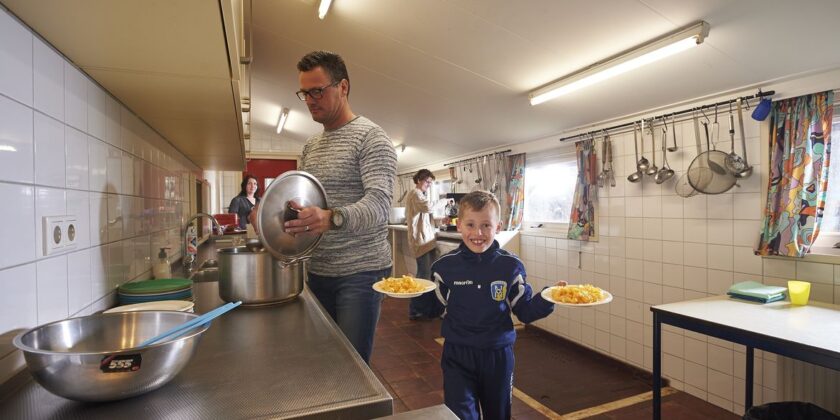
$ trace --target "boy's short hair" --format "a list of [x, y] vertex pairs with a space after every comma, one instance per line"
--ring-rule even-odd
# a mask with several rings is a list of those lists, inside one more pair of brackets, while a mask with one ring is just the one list
[[435, 178], [433, 174], [430, 170], [426, 169], [420, 169], [413, 177], [413, 181], [415, 184], [428, 178], [435, 180]]
[[474, 191], [469, 193], [462, 198], [459, 203], [458, 218], [462, 217], [467, 208], [475, 211], [481, 211], [488, 205], [493, 205], [496, 210], [498, 216], [501, 217], [501, 211], [500, 204], [495, 195], [487, 191], [480, 190], [478, 191]]

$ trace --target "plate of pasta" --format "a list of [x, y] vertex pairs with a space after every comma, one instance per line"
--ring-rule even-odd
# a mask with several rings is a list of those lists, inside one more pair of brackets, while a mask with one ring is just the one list
[[590, 284], [580, 284], [578, 285], [571, 285], [550, 287], [545, 289], [541, 292], [541, 296], [545, 299], [557, 305], [573, 307], [583, 307], [594, 306], [608, 303], [612, 301], [613, 297], [610, 293], [604, 290]]
[[385, 278], [380, 281], [373, 284], [373, 289], [378, 292], [385, 294], [391, 297], [400, 298], [413, 298], [436, 289], [436, 284], [429, 280], [416, 278], [406, 275], [399, 277], [393, 277]]

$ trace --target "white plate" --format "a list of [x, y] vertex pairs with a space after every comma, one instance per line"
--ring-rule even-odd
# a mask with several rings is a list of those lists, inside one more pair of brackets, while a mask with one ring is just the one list
[[559, 286], [555, 286], [544, 289], [541, 293], [541, 295], [544, 299], [557, 305], [565, 306], [570, 307], [584, 307], [595, 306], [604, 304], [608, 303], [612, 301], [613, 297], [610, 293], [602, 289], [602, 293], [606, 295], [603, 299], [597, 302], [589, 303], [583, 303], [577, 304], [560, 302], [553, 300], [552, 295], [552, 290]]
[[413, 279], [425, 287], [421, 292], [409, 293], [394, 293], [385, 291], [382, 287], [384, 280], [377, 282], [373, 284], [373, 289], [378, 292], [385, 294], [391, 297], [398, 298], [411, 298], [416, 297], [428, 292], [432, 291], [436, 289], [436, 284], [429, 280], [417, 278]]
[[164, 301], [160, 301], [146, 302], [120, 306], [112, 308], [103, 312], [104, 313], [130, 312], [137, 311], [148, 311], [153, 310], [170, 311], [193, 312], [194, 302], [179, 300], [166, 300]]

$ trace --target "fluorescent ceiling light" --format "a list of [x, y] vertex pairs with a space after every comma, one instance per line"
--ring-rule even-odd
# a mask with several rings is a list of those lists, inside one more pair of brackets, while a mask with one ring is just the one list
[[277, 135], [281, 133], [283, 129], [289, 114], [289, 109], [287, 108], [282, 108], [281, 111], [277, 125], [277, 130], [276, 128]]
[[569, 75], [529, 93], [530, 105], [536, 105], [577, 90], [597, 83], [680, 52], [702, 43], [709, 32], [709, 24], [703, 21], [694, 24], [658, 38], [645, 44], [624, 52]]
[[322, 21], [325, 17], [329, 9], [332, 2], [332, 0], [321, 0], [318, 11], [318, 16]]
[[16, 148], [10, 145], [7, 145], [3, 144], [5, 145], [0, 145], [0, 151], [9, 152], [16, 152], [17, 150]]

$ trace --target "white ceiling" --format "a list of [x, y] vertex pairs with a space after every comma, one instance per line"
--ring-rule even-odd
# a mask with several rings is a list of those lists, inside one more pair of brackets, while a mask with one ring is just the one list
[[[840, 49], [836, 46], [840, 1], [832, 0], [535, 0], [335, 0], [326, 20], [317, 19], [317, 0], [254, 0], [253, 4], [252, 137], [276, 150], [299, 150], [305, 139], [321, 130], [293, 94], [299, 89], [295, 66], [301, 55], [322, 48], [340, 53], [346, 59], [351, 79], [351, 104], [354, 111], [379, 123], [396, 142], [409, 146], [398, 162], [402, 169], [427, 165], [482, 150], [554, 136], [577, 127], [806, 72], [840, 67]], [[244, 156], [220, 7], [229, 0], [39, 0], [0, 0], [202, 168], [240, 170]], [[711, 24], [710, 35], [701, 46], [606, 82], [535, 107], [528, 105], [527, 92], [562, 76], [701, 19]], [[283, 135], [274, 133], [280, 107], [290, 107], [291, 113]]]
[[[254, 1], [253, 131], [273, 134], [281, 105], [292, 109], [282, 140], [298, 143], [321, 130], [293, 94], [299, 88], [295, 66], [300, 57], [311, 50], [324, 49], [340, 53], [347, 63], [352, 86], [349, 100], [354, 111], [380, 124], [396, 143], [404, 142], [410, 149], [400, 156], [400, 168], [414, 167], [489, 148], [548, 137], [579, 126], [805, 72], [840, 67], [840, 49], [836, 45], [840, 2], [832, 0], [793, 2], [786, 0], [600, 0], [526, 0], [336, 0], [324, 21], [317, 19], [317, 1], [312, 0]], [[583, 67], [699, 20], [710, 23], [710, 35], [700, 47], [534, 108], [528, 104], [527, 92]]]

